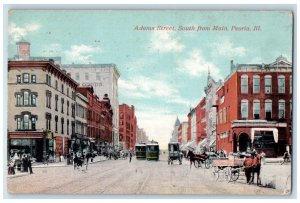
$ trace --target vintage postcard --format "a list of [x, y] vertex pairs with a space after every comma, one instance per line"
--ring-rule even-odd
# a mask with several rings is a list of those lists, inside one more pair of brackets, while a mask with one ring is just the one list
[[292, 191], [293, 122], [293, 15], [292, 11], [228, 10], [74, 10], [9, 10], [8, 16], [7, 123], [6, 191], [11, 195], [21, 194], [90, 195], [116, 194], [129, 195], [176, 195], [290, 195]]

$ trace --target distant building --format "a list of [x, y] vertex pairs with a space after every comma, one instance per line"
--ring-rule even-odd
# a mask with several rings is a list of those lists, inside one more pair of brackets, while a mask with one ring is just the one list
[[178, 141], [181, 145], [182, 143], [182, 123], [180, 123], [180, 125], [178, 127]]
[[217, 150], [224, 149], [227, 153], [240, 151], [245, 152], [254, 147], [258, 151], [264, 151], [269, 156], [275, 157], [282, 155], [287, 150], [291, 151], [292, 143], [292, 130], [291, 126], [292, 120], [292, 64], [285, 58], [280, 56], [272, 64], [241, 64], [237, 65], [231, 64], [231, 74], [225, 79], [224, 83], [217, 91], [217, 102], [216, 102], [218, 114], [217, 119], [217, 135], [216, 146]]
[[92, 86], [96, 95], [101, 98], [103, 95], [107, 94], [113, 111], [113, 144], [115, 147], [119, 145], [119, 123], [118, 119], [119, 111], [118, 86], [118, 80], [120, 76], [119, 72], [115, 64], [62, 64], [62, 68], [67, 70], [76, 81], [82, 86]]
[[137, 134], [136, 143], [147, 143], [149, 140], [148, 136], [146, 134], [145, 130], [142, 128], [137, 127]]
[[119, 121], [120, 131], [119, 129], [120, 135], [119, 139], [120, 143], [120, 147], [121, 149], [134, 150], [134, 149], [136, 142], [136, 138], [137, 134], [136, 129], [137, 131], [137, 119], [135, 115], [135, 109], [134, 105], [130, 106], [126, 104], [122, 104], [120, 105], [119, 106]]
[[182, 143], [183, 145], [187, 143], [188, 142], [187, 138], [188, 130], [188, 122], [182, 122]]
[[179, 121], [178, 117], [177, 117], [173, 127], [173, 129], [171, 137], [170, 142], [178, 142], [178, 129], [180, 125], [180, 121]]

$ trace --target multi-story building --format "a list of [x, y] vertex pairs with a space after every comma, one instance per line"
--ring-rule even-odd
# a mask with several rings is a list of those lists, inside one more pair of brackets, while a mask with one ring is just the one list
[[178, 127], [178, 143], [182, 144], [182, 123], [180, 123], [180, 125]]
[[173, 129], [171, 137], [170, 142], [178, 142], [178, 129], [180, 125], [180, 121], [179, 121], [178, 117], [177, 117], [173, 127]]
[[113, 141], [112, 133], [113, 129], [113, 111], [110, 103], [110, 99], [109, 99], [107, 94], [106, 93], [101, 101], [100, 100], [101, 106], [100, 127], [100, 142], [108, 143], [112, 143]]
[[188, 122], [182, 122], [182, 145], [183, 145], [187, 144], [188, 140], [187, 141], [188, 127]]
[[242, 152], [246, 151], [253, 147], [258, 151], [264, 151], [269, 156], [275, 156], [282, 155], [285, 150], [291, 150], [292, 139], [291, 135], [292, 107], [292, 65], [285, 57], [279, 56], [274, 63], [268, 64], [240, 64], [235, 66], [232, 61], [231, 68], [231, 74], [225, 79], [224, 83], [217, 91], [217, 109], [218, 113], [217, 120], [217, 150], [224, 149], [227, 153], [239, 151]]
[[120, 105], [119, 106], [119, 120], [120, 144], [120, 148], [122, 149], [133, 150], [135, 146], [136, 142], [136, 138], [137, 120], [135, 114], [135, 108], [132, 104], [132, 106], [128, 106], [127, 104], [122, 104]]
[[206, 120], [206, 133], [207, 137], [206, 148], [210, 150], [211, 151], [215, 151], [216, 149], [216, 115], [217, 117], [216, 108], [216, 101], [217, 97], [216, 95], [216, 91], [222, 84], [221, 79], [217, 82], [213, 79], [209, 72], [208, 71], [207, 84], [205, 88], [204, 87], [206, 102], [205, 100]]
[[147, 135], [146, 134], [145, 130], [142, 128], [137, 127], [137, 138], [136, 143], [147, 143], [149, 140]]
[[114, 146], [119, 146], [119, 130], [118, 132], [119, 127], [118, 114], [119, 116], [118, 86], [118, 80], [120, 76], [119, 72], [115, 64], [63, 64], [62, 67], [71, 73], [72, 78], [73, 78], [82, 86], [93, 86], [94, 92], [98, 97], [102, 97], [104, 94], [108, 94], [113, 112], [113, 142]]
[[196, 139], [197, 143], [201, 143], [199, 142], [205, 143], [202, 141], [206, 141], [205, 139], [207, 138], [206, 129], [206, 108], [205, 110], [206, 104], [206, 98], [202, 98], [198, 105], [195, 107], [196, 115]]
[[78, 85], [66, 72], [61, 70], [59, 66], [55, 64], [53, 60], [45, 61], [21, 61], [8, 61], [8, 143], [10, 152], [18, 149], [22, 152], [29, 153], [39, 161], [42, 161], [48, 152], [51, 157], [63, 155], [67, 154], [69, 148], [68, 141], [71, 137], [72, 131], [72, 125], [75, 121], [75, 100], [76, 96], [75, 91]]

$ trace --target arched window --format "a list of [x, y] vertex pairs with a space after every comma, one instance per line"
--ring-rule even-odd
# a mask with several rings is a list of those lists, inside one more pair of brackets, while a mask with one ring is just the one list
[[278, 118], [280, 119], [285, 118], [285, 100], [279, 100], [278, 103]]
[[264, 77], [265, 83], [265, 94], [270, 94], [272, 91], [272, 76], [271, 75], [267, 75]]
[[248, 100], [244, 99], [242, 100], [241, 101], [241, 118], [248, 118]]
[[283, 75], [279, 75], [278, 78], [278, 93], [285, 93], [285, 76]]
[[254, 100], [253, 103], [253, 118], [255, 119], [259, 119], [260, 117], [260, 101], [258, 100]]
[[254, 75], [253, 78], [253, 93], [260, 93], [260, 76], [258, 75]]
[[241, 78], [241, 93], [248, 93], [248, 76], [246, 75], [242, 75]]
[[24, 114], [23, 117], [23, 128], [24, 130], [28, 130], [29, 128], [29, 114]]
[[270, 120], [272, 117], [272, 100], [265, 100], [265, 116], [266, 120]]

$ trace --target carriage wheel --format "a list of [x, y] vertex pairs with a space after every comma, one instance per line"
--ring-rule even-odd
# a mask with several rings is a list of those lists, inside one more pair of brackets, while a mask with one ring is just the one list
[[199, 168], [200, 167], [200, 163], [196, 160], [194, 163], [195, 168]]
[[205, 162], [205, 166], [208, 170], [211, 166], [211, 162], [208, 158]]
[[239, 177], [240, 174], [239, 169], [231, 169], [231, 180], [233, 181], [237, 181]]
[[213, 174], [215, 180], [216, 182], [219, 178], [219, 172], [218, 171], [214, 171]]

